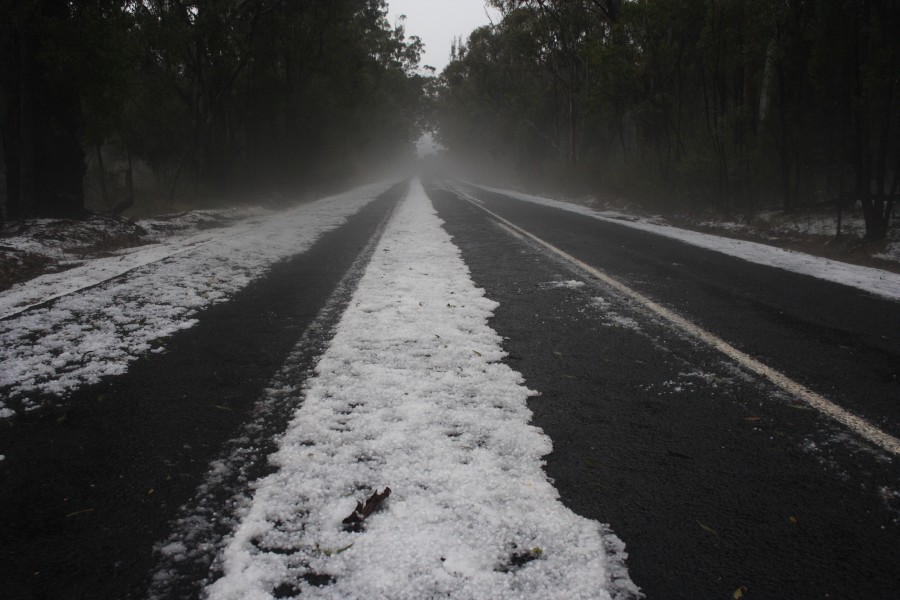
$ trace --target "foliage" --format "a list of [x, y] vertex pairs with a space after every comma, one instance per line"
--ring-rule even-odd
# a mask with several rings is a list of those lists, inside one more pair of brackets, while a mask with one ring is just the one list
[[[41, 95], [62, 87], [69, 93], [69, 113], [78, 115], [64, 127], [76, 141], [95, 150], [100, 159], [118, 149], [118, 159], [144, 163], [174, 187], [185, 176], [214, 191], [251, 187], [282, 187], [344, 174], [367, 157], [387, 158], [410, 153], [420, 125], [426, 77], [417, 72], [422, 42], [388, 23], [385, 0], [114, 0], [87, 0], [75, 3], [59, 0], [2, 1], [0, 8], [5, 24], [0, 29], [0, 42], [4, 51], [0, 96], [4, 117], [3, 133], [8, 184], [8, 207], [22, 207], [15, 213], [53, 213], [52, 202], [45, 206], [19, 182], [19, 160], [44, 164], [50, 159], [29, 150], [36, 142], [33, 124], [53, 115], [42, 109], [22, 120], [20, 108], [26, 95]], [[74, 169], [84, 172], [84, 155], [69, 157]], [[24, 69], [17, 58], [22, 54], [30, 58]]]
[[504, 16], [500, 24], [474, 32], [442, 74], [435, 115], [440, 139], [452, 155], [472, 157], [494, 169], [513, 163], [519, 172], [550, 179], [588, 181], [592, 187], [619, 187], [665, 199], [673, 210], [686, 206], [752, 214], [776, 199], [787, 212], [807, 204], [831, 202], [839, 209], [858, 201], [867, 217], [869, 239], [884, 238], [900, 188], [900, 3], [889, 0], [491, 0]]

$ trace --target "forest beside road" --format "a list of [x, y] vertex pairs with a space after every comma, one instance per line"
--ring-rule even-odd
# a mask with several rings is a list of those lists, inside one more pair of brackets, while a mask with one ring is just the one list
[[5, 219], [82, 216], [85, 210], [145, 213], [187, 203], [193, 207], [275, 192], [290, 195], [372, 175], [411, 158], [414, 141], [427, 133], [441, 145], [444, 157], [473, 177], [568, 193], [625, 196], [662, 212], [709, 212], [748, 219], [775, 207], [789, 214], [808, 207], [830, 207], [838, 217], [856, 205], [864, 212], [866, 242], [877, 243], [887, 236], [900, 192], [900, 92], [899, 5], [891, 0], [841, 2], [714, 0], [625, 1], [621, 0], [486, 0], [502, 18], [469, 32], [456, 32], [448, 66], [439, 72], [421, 63], [424, 41], [398, 19], [391, 24], [386, 0], [313, 0], [296, 4], [269, 0], [221, 0], [211, 3], [43, 0], [0, 7], [0, 53], [9, 59], [0, 64]]

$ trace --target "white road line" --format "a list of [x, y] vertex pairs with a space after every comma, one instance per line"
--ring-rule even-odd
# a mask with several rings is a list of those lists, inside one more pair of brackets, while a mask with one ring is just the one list
[[817, 393], [796, 382], [781, 372], [766, 365], [734, 347], [722, 339], [654, 301], [610, 276], [589, 265], [484, 207], [480, 202], [475, 202], [467, 194], [454, 190], [455, 193], [486, 213], [508, 228], [548, 249], [555, 254], [574, 264], [594, 277], [640, 303], [645, 307], [687, 333], [699, 339], [718, 350], [751, 371], [765, 378], [783, 390], [793, 395], [821, 413], [842, 424], [860, 436], [895, 456], [900, 455], [900, 440]]

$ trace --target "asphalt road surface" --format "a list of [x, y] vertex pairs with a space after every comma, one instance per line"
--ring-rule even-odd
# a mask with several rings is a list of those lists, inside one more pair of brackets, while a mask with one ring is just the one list
[[[635, 302], [502, 226], [487, 213], [440, 185], [427, 190], [478, 284], [500, 305], [490, 325], [505, 338], [510, 363], [541, 396], [530, 401], [536, 422], [555, 442], [546, 467], [565, 503], [578, 513], [607, 523], [626, 542], [632, 579], [651, 598], [732, 598], [739, 589], [745, 598], [896, 598], [900, 587], [900, 471], [894, 458], [660, 319]], [[484, 207], [718, 335], [735, 346], [896, 435], [900, 427], [900, 305], [849, 288], [750, 263], [635, 230], [484, 191], [471, 190]], [[570, 280], [586, 283], [580, 287], [561, 285]]]
[[[535, 422], [554, 440], [546, 468], [565, 504], [581, 515], [604, 522], [627, 544], [630, 577], [651, 598], [897, 598], [900, 584], [900, 470], [895, 457], [648, 310], [638, 302], [507, 227], [447, 186], [434, 182], [425, 187], [476, 281], [499, 306], [489, 325], [505, 338], [506, 360], [539, 395], [530, 400]], [[226, 506], [231, 491], [266, 472], [266, 460], [293, 407], [272, 405], [261, 415], [258, 400], [286, 363], [301, 380], [320, 354], [391, 211], [406, 187], [400, 185], [321, 238], [309, 251], [283, 263], [228, 301], [198, 314], [199, 324], [168, 339], [165, 353], [136, 361], [126, 374], [80, 390], [53, 408], [22, 414], [0, 430], [0, 531], [0, 598], [145, 598], [156, 567], [153, 547], [168, 536], [179, 507], [189, 503], [210, 464], [240, 438], [244, 461], [238, 475], [208, 501]], [[483, 191], [468, 190], [487, 209], [695, 323], [894, 437], [900, 433], [900, 305], [853, 289], [746, 262], [617, 225]], [[209, 563], [187, 563], [159, 593], [176, 598], [195, 596]]]
[[[153, 546], [169, 534], [169, 523], [180, 506], [190, 500], [213, 459], [219, 458], [229, 441], [241, 436], [255, 462], [247, 466], [246, 480], [265, 473], [265, 457], [275, 449], [273, 438], [283, 431], [294, 407], [275, 407], [249, 441], [243, 426], [255, 418], [263, 392], [310, 327], [319, 330], [302, 356], [293, 356], [294, 370], [301, 374], [312, 367], [327, 342], [327, 329], [335, 324], [359, 274], [351, 271], [377, 236], [407, 186], [398, 185], [321, 239], [305, 253], [275, 266], [268, 275], [245, 288], [226, 303], [215, 305], [197, 315], [198, 324], [167, 339], [166, 352], [136, 361], [126, 374], [79, 390], [64, 402], [46, 402], [57, 407], [23, 414], [0, 428], [0, 452], [8, 458], [0, 463], [0, 598], [56, 599], [143, 598], [154, 566]], [[172, 598], [188, 597], [195, 589], [173, 588]], [[206, 572], [182, 573], [183, 580], [199, 580]], [[222, 490], [223, 510], [229, 490]]]

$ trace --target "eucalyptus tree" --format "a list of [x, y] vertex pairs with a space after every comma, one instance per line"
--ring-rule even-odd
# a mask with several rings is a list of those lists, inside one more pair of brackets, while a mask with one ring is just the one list
[[[472, 33], [443, 74], [437, 103], [440, 137], [452, 152], [518, 155], [520, 172], [544, 173], [548, 184], [580, 177], [597, 185], [613, 186], [673, 208], [708, 208], [751, 216], [760, 206], [778, 205], [787, 213], [801, 206], [834, 202], [841, 208], [856, 202], [863, 208], [868, 239], [884, 239], [900, 192], [900, 49], [900, 3], [890, 0], [823, 1], [794, 0], [490, 0], [503, 16], [501, 23]], [[556, 161], [566, 168], [543, 169]], [[526, 143], [522, 131], [536, 133]]]
[[97, 158], [105, 191], [104, 148], [120, 147], [130, 169], [132, 158], [148, 166], [174, 189], [184, 174], [218, 196], [240, 187], [285, 187], [313, 178], [338, 177], [364, 158], [410, 152], [422, 118], [422, 100], [428, 77], [417, 70], [423, 44], [417, 37], [407, 38], [402, 25], [389, 25], [385, 0], [84, 0], [0, 0], [0, 102], [9, 217], [82, 215], [84, 204], [85, 147]]
[[[12, 218], [42, 216], [73, 217], [83, 214], [84, 200], [82, 181], [85, 170], [84, 140], [85, 126], [84, 103], [112, 105], [118, 90], [117, 79], [121, 73], [114, 48], [107, 43], [122, 14], [121, 3], [104, 0], [88, 0], [76, 3], [63, 0], [4, 0], [0, 5], [0, 96], [6, 187], [6, 214]], [[92, 135], [101, 135], [102, 125], [90, 122]]]

